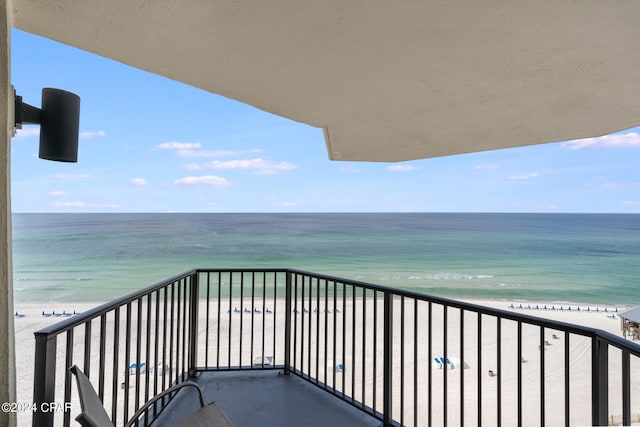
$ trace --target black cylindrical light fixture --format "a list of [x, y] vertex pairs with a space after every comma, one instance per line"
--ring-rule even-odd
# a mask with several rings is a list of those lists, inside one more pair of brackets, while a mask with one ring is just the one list
[[44, 88], [42, 92], [41, 117], [39, 156], [42, 159], [67, 162], [77, 162], [79, 129], [80, 98], [76, 94], [59, 89], [49, 88]]

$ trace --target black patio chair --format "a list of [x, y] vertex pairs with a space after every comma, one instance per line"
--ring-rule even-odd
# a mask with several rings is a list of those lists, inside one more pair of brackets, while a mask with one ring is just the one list
[[[152, 405], [158, 400], [185, 387], [193, 387], [197, 390], [200, 403], [200, 408], [185, 418], [175, 423], [170, 427], [233, 426], [233, 424], [216, 404], [215, 401], [205, 406], [201, 388], [195, 383], [191, 381], [186, 381], [171, 387], [155, 396], [135, 412], [125, 427], [135, 426], [140, 416]], [[114, 423], [109, 417], [101, 401], [87, 376], [75, 365], [70, 368], [70, 372], [75, 375], [81, 407], [81, 412], [75, 419], [84, 427], [114, 427]]]

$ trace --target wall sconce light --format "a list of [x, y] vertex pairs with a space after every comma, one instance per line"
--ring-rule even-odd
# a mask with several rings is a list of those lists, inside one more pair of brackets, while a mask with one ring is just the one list
[[42, 107], [39, 109], [23, 102], [21, 97], [14, 94], [15, 100], [15, 128], [21, 129], [23, 124], [41, 124], [40, 135], [39, 157], [43, 159], [66, 162], [77, 162], [79, 127], [80, 99], [77, 95], [60, 89], [44, 88], [42, 92]]

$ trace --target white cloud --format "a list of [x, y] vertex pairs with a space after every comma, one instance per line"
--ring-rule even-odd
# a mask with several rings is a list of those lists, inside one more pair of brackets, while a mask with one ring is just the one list
[[96, 137], [103, 137], [107, 135], [108, 134], [104, 131], [100, 130], [101, 131], [88, 131], [80, 132], [79, 134], [79, 138], [82, 139], [90, 139]]
[[640, 134], [633, 132], [623, 134], [615, 134], [592, 138], [588, 138], [569, 141], [562, 144], [563, 146], [573, 150], [588, 148], [597, 148], [640, 147]]
[[286, 202], [282, 202], [281, 206], [284, 207], [297, 207], [298, 205], [298, 203], [297, 202], [289, 201], [284, 201]]
[[[283, 171], [292, 170], [297, 168], [297, 165], [287, 162], [274, 162], [262, 159], [263, 158], [257, 158], [253, 159], [221, 161], [217, 160], [198, 166], [199, 167], [207, 169], [226, 170], [243, 170], [247, 169], [254, 170], [257, 175], [270, 175], [277, 174]], [[191, 165], [192, 169], [195, 166]]]
[[391, 165], [387, 166], [387, 171], [398, 172], [407, 172], [412, 171], [416, 169], [416, 167], [411, 165]]
[[148, 182], [146, 179], [142, 178], [133, 178], [129, 180], [129, 182], [130, 184], [136, 186], [145, 186], [149, 183]]
[[640, 206], [640, 202], [636, 201], [623, 201], [622, 204], [626, 206]]
[[508, 177], [507, 179], [510, 180], [526, 180], [538, 177], [540, 175], [536, 172], [534, 172], [532, 173], [520, 175], [513, 175]]
[[200, 150], [186, 149], [176, 150], [176, 154], [181, 157], [204, 158], [210, 158], [227, 157], [236, 155], [240, 155], [250, 153], [260, 153], [264, 150], [254, 149], [241, 151], [219, 150]]
[[157, 144], [154, 149], [161, 150], [178, 150], [195, 149], [201, 147], [200, 143], [179, 142], [173, 141]]
[[66, 195], [66, 192], [62, 191], [50, 191], [47, 195], [51, 197], [57, 197]]
[[154, 148], [157, 150], [175, 150], [175, 154], [180, 157], [199, 158], [209, 158], [226, 157], [251, 153], [260, 153], [264, 151], [261, 149], [251, 149], [238, 151], [226, 150], [203, 150], [201, 143], [181, 142], [171, 141], [156, 145]]
[[81, 180], [86, 179], [90, 176], [88, 174], [78, 173], [76, 174], [70, 173], [66, 174], [58, 174], [54, 176], [55, 179], [62, 180]]
[[221, 187], [226, 187], [230, 185], [230, 183], [227, 179], [216, 176], [211, 175], [207, 176], [193, 176], [185, 177], [175, 180], [173, 184], [180, 185], [184, 185], [188, 186], [195, 185], [201, 185]]

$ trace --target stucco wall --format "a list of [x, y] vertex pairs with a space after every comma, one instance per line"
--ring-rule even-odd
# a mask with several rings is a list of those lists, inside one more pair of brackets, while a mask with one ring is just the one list
[[[11, 0], [0, 0], [0, 97], [3, 101], [0, 110], [0, 162], [0, 402], [16, 402], [14, 333], [11, 239], [10, 174], [10, 142], [13, 131], [12, 121], [13, 117], [13, 91], [10, 85], [10, 52]], [[0, 426], [15, 426], [15, 414], [7, 413], [0, 411]]]

